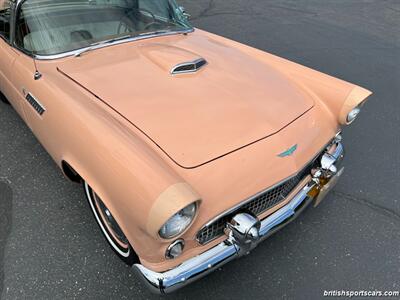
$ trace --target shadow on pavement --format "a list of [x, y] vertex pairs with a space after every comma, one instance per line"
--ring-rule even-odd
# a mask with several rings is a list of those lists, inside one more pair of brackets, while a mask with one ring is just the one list
[[4, 255], [6, 243], [8, 237], [11, 231], [12, 219], [12, 190], [9, 184], [5, 182], [0, 181], [0, 298], [3, 290], [4, 274]]

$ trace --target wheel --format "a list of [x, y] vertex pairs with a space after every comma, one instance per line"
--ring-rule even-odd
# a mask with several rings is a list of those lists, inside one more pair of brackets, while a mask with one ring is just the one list
[[10, 104], [6, 97], [3, 95], [1, 91], [0, 92], [0, 101], [6, 103], [6, 104]]
[[88, 184], [84, 181], [83, 183], [86, 196], [88, 200], [91, 209], [94, 215], [95, 219], [107, 241], [116, 254], [127, 264], [130, 266], [139, 261], [138, 257], [129, 242], [125, 235], [116, 221], [109, 210], [99, 197]]

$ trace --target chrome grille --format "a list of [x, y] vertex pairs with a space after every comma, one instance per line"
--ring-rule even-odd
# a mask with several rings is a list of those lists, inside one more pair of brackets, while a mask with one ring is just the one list
[[229, 214], [223, 216], [207, 226], [204, 227], [198, 232], [197, 237], [198, 242], [203, 245], [215, 239], [224, 234], [224, 230], [226, 226], [227, 222], [229, 222], [234, 215], [241, 211], [246, 211], [255, 215], [259, 215], [285, 200], [286, 198], [302, 180], [306, 176], [311, 173], [311, 171], [313, 164], [310, 164], [297, 174], [280, 184], [264, 192], [245, 203], [236, 210]]

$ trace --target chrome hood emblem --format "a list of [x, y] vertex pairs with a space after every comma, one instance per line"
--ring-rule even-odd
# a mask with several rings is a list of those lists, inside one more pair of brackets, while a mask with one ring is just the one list
[[291, 156], [297, 149], [298, 145], [296, 143], [295, 145], [283, 152], [279, 154], [278, 155], [278, 156], [283, 158], [284, 157]]

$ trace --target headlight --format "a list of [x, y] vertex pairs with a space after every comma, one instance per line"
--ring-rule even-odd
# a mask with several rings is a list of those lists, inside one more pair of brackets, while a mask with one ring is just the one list
[[170, 239], [177, 236], [186, 230], [192, 222], [196, 214], [197, 208], [197, 203], [192, 203], [184, 208], [174, 215], [163, 225], [159, 231], [159, 236], [165, 239]]
[[346, 119], [348, 124], [352, 123], [357, 117], [361, 110], [360, 106], [356, 106], [358, 107], [353, 108], [348, 114]]
[[363, 88], [358, 86], [354, 86], [350, 93], [344, 101], [338, 115], [338, 120], [341, 125], [348, 125], [352, 123], [356, 119], [360, 112], [363, 106], [366, 102], [368, 98], [372, 93], [372, 92]]

